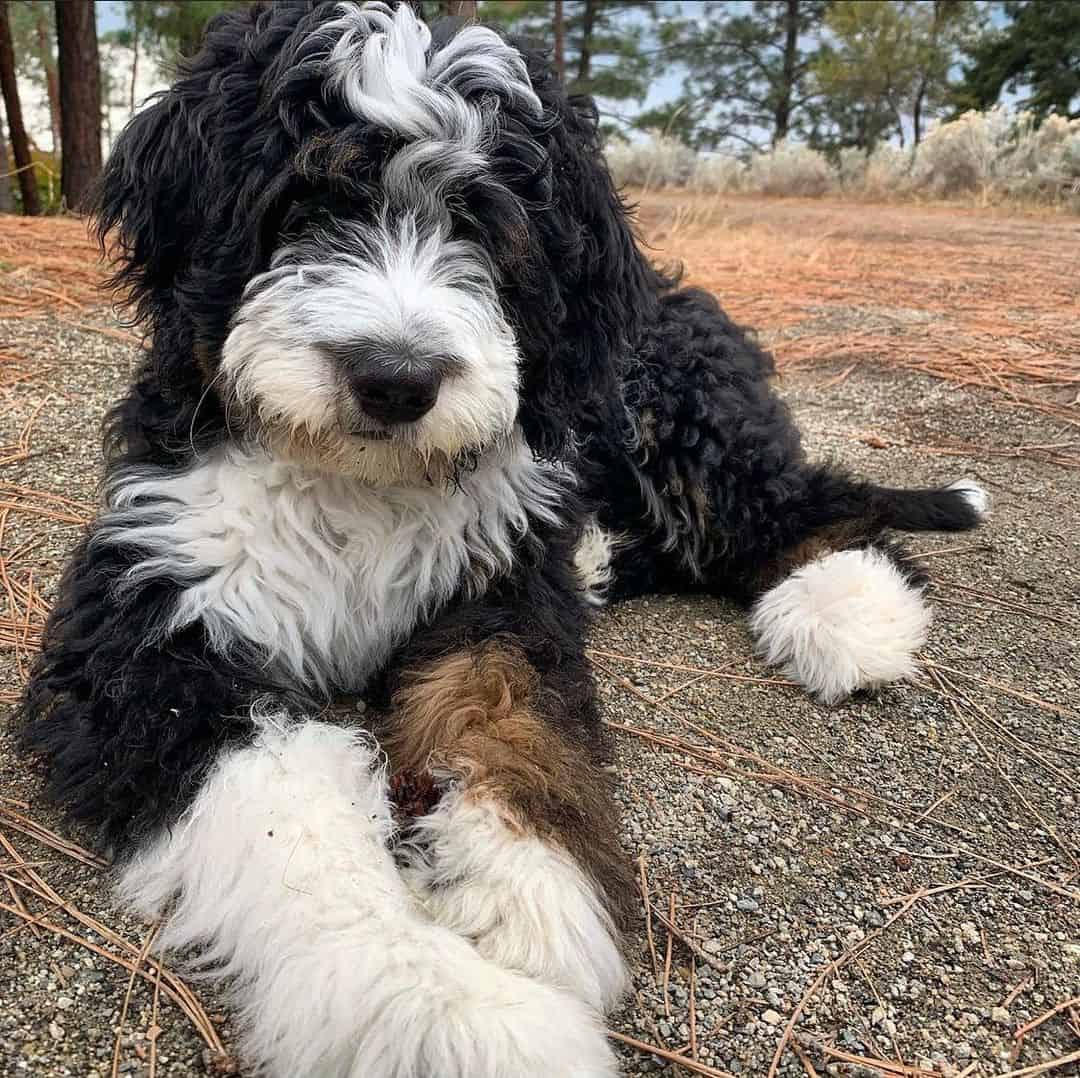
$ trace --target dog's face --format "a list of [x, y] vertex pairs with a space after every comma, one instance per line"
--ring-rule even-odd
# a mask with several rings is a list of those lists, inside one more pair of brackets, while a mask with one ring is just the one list
[[444, 25], [433, 33], [406, 5], [344, 3], [258, 7], [217, 20], [186, 76], [128, 127], [107, 167], [99, 211], [102, 231], [117, 230], [126, 261], [118, 277], [132, 290], [154, 332], [154, 363], [165, 387], [186, 402], [196, 393], [205, 415], [192, 414], [191, 428], [205, 429], [211, 400], [232, 436], [256, 437], [280, 452], [375, 483], [416, 483], [446, 478], [522, 429], [536, 451], [554, 456], [572, 432], [579, 410], [615, 391], [617, 359], [648, 290], [647, 274], [599, 154], [591, 116], [569, 104], [545, 65], [481, 26]]

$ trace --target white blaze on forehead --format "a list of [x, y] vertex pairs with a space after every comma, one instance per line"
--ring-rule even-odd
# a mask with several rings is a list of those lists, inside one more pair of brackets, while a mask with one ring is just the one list
[[518, 51], [487, 27], [465, 26], [441, 50], [431, 51], [431, 32], [405, 3], [392, 10], [386, 3], [341, 3], [340, 17], [320, 27], [320, 35], [340, 34], [327, 59], [329, 88], [340, 95], [354, 114], [411, 140], [423, 139], [452, 140], [474, 149], [482, 140], [485, 128], [483, 112], [469, 98], [487, 92], [520, 103], [538, 115], [543, 109], [531, 86], [525, 63]]

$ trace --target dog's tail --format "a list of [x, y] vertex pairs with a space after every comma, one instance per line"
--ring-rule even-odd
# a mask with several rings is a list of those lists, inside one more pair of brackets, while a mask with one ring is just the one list
[[902, 531], [939, 531], [954, 532], [970, 530], [978, 526], [989, 511], [989, 498], [987, 492], [975, 482], [963, 479], [942, 488], [904, 489], [870, 486], [866, 487], [868, 502], [868, 516], [881, 526]]
[[959, 532], [976, 528], [988, 514], [989, 497], [984, 489], [972, 480], [962, 479], [944, 487], [915, 489], [886, 487], [855, 479], [825, 467], [814, 467], [804, 472], [802, 496], [794, 501], [788, 516], [797, 532], [795, 542], [819, 531], [848, 523], [861, 537], [868, 537], [887, 529], [912, 532], [929, 531]]

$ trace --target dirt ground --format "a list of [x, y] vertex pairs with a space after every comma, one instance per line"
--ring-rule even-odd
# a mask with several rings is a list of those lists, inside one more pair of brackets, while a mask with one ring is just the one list
[[[976, 1076], [1080, 1074], [1080, 664], [1076, 649], [1080, 614], [1080, 319], [1076, 285], [1080, 224], [1073, 220], [927, 208], [734, 199], [687, 205], [672, 196], [649, 196], [641, 218], [660, 255], [682, 256], [690, 278], [714, 287], [738, 318], [756, 323], [782, 362], [782, 387], [803, 425], [809, 449], [877, 480], [914, 485], [973, 475], [992, 492], [993, 517], [981, 534], [917, 538], [933, 572], [936, 621], [918, 680], [826, 709], [758, 665], [738, 611], [705, 599], [644, 598], [603, 612], [591, 640], [604, 711], [615, 738], [625, 853], [638, 864], [645, 901], [641, 929], [631, 942], [635, 989], [611, 1024], [626, 1074]], [[38, 796], [32, 768], [14, 754], [11, 726], [0, 723], [0, 1077], [232, 1074], [230, 1016], [208, 992], [143, 954], [148, 930], [112, 908], [106, 874]], [[0, 217], [0, 697], [11, 710], [58, 573], [97, 497], [100, 413], [124, 385], [136, 348], [90, 291], [94, 278], [78, 222], [49, 223], [48, 240]]]

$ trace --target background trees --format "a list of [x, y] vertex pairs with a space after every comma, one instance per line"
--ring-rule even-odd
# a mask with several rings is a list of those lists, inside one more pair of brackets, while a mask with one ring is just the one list
[[[933, 120], [1001, 102], [1032, 110], [1039, 123], [1049, 115], [1080, 116], [1080, 2], [1074, 0], [705, 0], [408, 0], [427, 17], [452, 14], [492, 23], [548, 48], [569, 90], [596, 96], [605, 128], [633, 140], [646, 130], [661, 130], [695, 149], [740, 156], [789, 140], [806, 143], [835, 159], [843, 150], [871, 151], [880, 144], [917, 146]], [[166, 82], [177, 59], [196, 52], [208, 19], [248, 0], [110, 0], [95, 6], [88, 0], [0, 0], [0, 76], [5, 107], [8, 173], [0, 182], [0, 212], [13, 190], [20, 210], [51, 209], [76, 205], [100, 168], [100, 145], [108, 145], [149, 90]]]
[[963, 71], [963, 78], [952, 97], [958, 108], [986, 108], [998, 101], [1004, 90], [1014, 94], [1020, 105], [1044, 117], [1052, 110], [1071, 119], [1080, 116], [1080, 4], [1073, 0], [1012, 0], [1001, 5], [1004, 21], [972, 42]]
[[764, 0], [751, 4], [706, 6], [701, 17], [673, 19], [661, 27], [656, 55], [660, 63], [678, 62], [686, 69], [680, 96], [642, 117], [642, 122], [668, 128], [695, 146], [713, 149], [726, 143], [756, 147], [777, 142], [802, 130], [807, 107], [817, 93], [809, 77], [826, 5], [825, 0]]
[[32, 166], [28, 135], [23, 121], [16, 77], [14, 51], [8, 4], [0, 2], [0, 77], [10, 138], [24, 212], [29, 215], [35, 215], [41, 211]]

